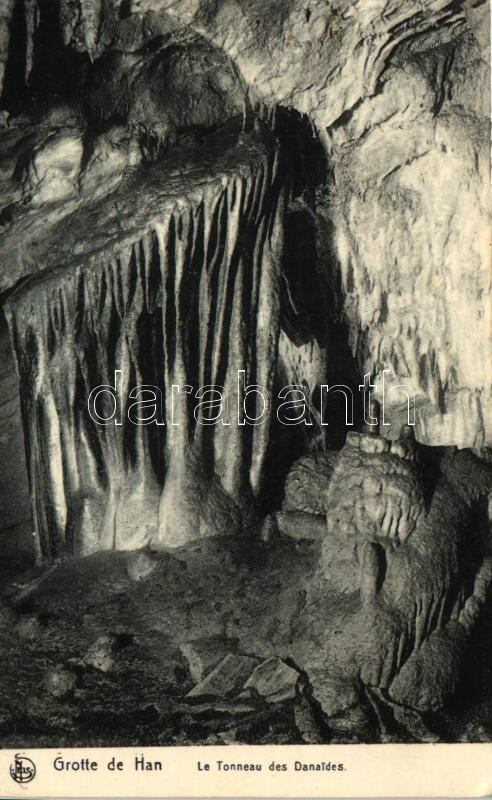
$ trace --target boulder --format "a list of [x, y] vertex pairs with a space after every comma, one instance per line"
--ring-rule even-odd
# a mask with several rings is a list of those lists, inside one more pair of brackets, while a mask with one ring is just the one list
[[61, 698], [67, 695], [75, 687], [77, 680], [77, 676], [72, 672], [62, 666], [58, 666], [46, 672], [45, 680], [46, 690], [54, 697]]
[[208, 675], [187, 693], [186, 697], [191, 699], [208, 696], [226, 698], [230, 698], [237, 694], [260, 661], [260, 658], [238, 654], [228, 654]]
[[30, 640], [34, 640], [40, 635], [42, 627], [39, 618], [34, 615], [29, 615], [21, 618], [15, 627], [17, 634], [23, 639]]
[[114, 637], [107, 635], [102, 635], [91, 645], [84, 659], [85, 664], [94, 668], [102, 672], [111, 672], [113, 668], [114, 664], [115, 641]]
[[179, 644], [178, 652], [180, 659], [184, 664], [187, 672], [194, 683], [199, 684], [225, 657], [234, 648], [234, 641], [218, 637], [205, 637], [197, 639]]
[[282, 702], [294, 699], [296, 694], [296, 688], [300, 675], [296, 670], [289, 666], [286, 662], [279, 658], [274, 656], [256, 667], [244, 685], [244, 689], [252, 689], [261, 697], [270, 703]]

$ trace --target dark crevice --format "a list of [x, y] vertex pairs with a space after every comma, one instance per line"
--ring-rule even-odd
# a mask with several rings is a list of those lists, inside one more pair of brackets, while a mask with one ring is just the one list
[[12, 115], [29, 113], [40, 114], [54, 104], [71, 103], [78, 105], [90, 63], [87, 53], [79, 53], [71, 47], [65, 47], [62, 40], [59, 12], [59, 3], [55, 0], [39, 0], [39, 24], [34, 37], [34, 61], [27, 86], [25, 78], [27, 43], [27, 35], [23, 0], [18, 0], [15, 7], [10, 39], [10, 46], [2, 102], [2, 106]]

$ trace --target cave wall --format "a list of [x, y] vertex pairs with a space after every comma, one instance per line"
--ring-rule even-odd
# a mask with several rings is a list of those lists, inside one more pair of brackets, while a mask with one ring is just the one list
[[[49, 38], [47, 30], [59, 13], [59, 36], [71, 54], [95, 60], [110, 49], [131, 52], [158, 35], [192, 28], [227, 53], [237, 65], [249, 89], [249, 101], [291, 107], [309, 115], [323, 143], [332, 172], [319, 208], [334, 228], [334, 244], [343, 294], [341, 318], [348, 323], [351, 348], [363, 374], [368, 372], [379, 385], [383, 369], [390, 370], [389, 380], [407, 385], [416, 400], [418, 438], [425, 443], [480, 447], [490, 441], [486, 410], [490, 397], [489, 362], [487, 339], [490, 321], [484, 298], [488, 288], [488, 7], [485, 2], [428, 0], [424, 3], [383, 0], [374, 3], [339, 0], [329, 5], [316, 0], [303, 4], [290, 0], [242, 3], [237, 0], [146, 0], [98, 3], [32, 0], [25, 4], [25, 71], [31, 84], [39, 83], [37, 69]], [[9, 52], [8, 19], [17, 7], [12, 3], [5, 5], [0, 59], [6, 60]], [[403, 402], [396, 392], [387, 402], [398, 417]]]
[[[323, 140], [333, 174], [318, 210], [334, 227], [334, 247], [341, 275], [342, 317], [348, 322], [350, 343], [363, 375], [368, 372], [381, 393], [383, 370], [387, 370], [385, 399], [389, 419], [404, 423], [407, 409], [405, 396], [391, 387], [403, 383], [415, 401], [416, 435], [424, 444], [480, 447], [490, 443], [492, 434], [487, 411], [491, 400], [489, 339], [490, 309], [484, 300], [490, 288], [489, 265], [489, 74], [488, 11], [487, 4], [427, 2], [424, 8], [411, 2], [340, 3], [274, 4], [268, 17], [257, 3], [245, 8], [232, 1], [220, 4], [212, 21], [201, 4], [194, 19], [236, 60], [256, 93], [268, 103], [282, 102], [308, 113]], [[238, 21], [233, 27], [226, 24], [236, 8]]]
[[[271, 103], [278, 99], [308, 113], [323, 138], [334, 176], [321, 210], [333, 224], [335, 248], [342, 278], [343, 316], [348, 323], [351, 346], [363, 374], [369, 373], [380, 388], [383, 370], [388, 370], [387, 387], [404, 383], [415, 400], [417, 439], [431, 445], [481, 446], [492, 441], [487, 411], [490, 404], [489, 307], [484, 301], [490, 287], [488, 245], [489, 125], [487, 10], [485, 5], [427, 3], [425, 11], [416, 11], [412, 3], [334, 4], [328, 13], [322, 4], [311, 3], [306, 10], [280, 3], [270, 24], [260, 15], [261, 25], [272, 25], [268, 33], [252, 34], [254, 14], [250, 15], [251, 65], [241, 48], [231, 42], [232, 32], [220, 43], [235, 56], [257, 91]], [[406, 411], [405, 398], [397, 392], [385, 396], [390, 418], [405, 421], [400, 411]], [[262, 68], [251, 75], [250, 67], [259, 51], [263, 55]], [[222, 29], [218, 15], [215, 21], [216, 36]]]
[[[336, 155], [333, 215], [345, 297], [345, 311], [350, 321], [352, 346], [359, 353], [364, 373], [369, 372], [381, 387], [383, 369], [389, 370], [389, 382], [406, 384], [416, 403], [417, 435], [420, 441], [435, 445], [482, 446], [491, 440], [492, 432], [487, 412], [490, 402], [490, 360], [487, 347], [490, 325], [488, 252], [489, 242], [489, 210], [488, 97], [482, 89], [487, 85], [487, 66], [475, 35], [465, 32], [455, 40], [429, 52], [425, 41], [396, 59], [382, 77], [377, 95], [362, 102], [346, 124], [333, 131], [332, 140]], [[398, 391], [389, 407], [398, 405]]]

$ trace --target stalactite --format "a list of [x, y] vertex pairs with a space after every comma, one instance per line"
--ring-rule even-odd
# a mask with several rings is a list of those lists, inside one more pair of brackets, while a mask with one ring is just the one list
[[60, 0], [59, 14], [60, 26], [63, 43], [66, 47], [70, 43], [79, 17], [77, 7], [73, 0]]
[[[243, 370], [248, 384], [260, 384], [270, 396], [273, 392], [279, 327], [280, 256], [283, 242], [283, 175], [276, 147], [256, 160], [254, 170], [243, 169], [211, 180], [197, 191], [167, 203], [148, 229], [112, 250], [111, 245], [85, 266], [79, 262], [24, 284], [9, 300], [10, 327], [20, 375], [33, 513], [43, 559], [67, 552], [85, 553], [100, 549], [134, 549], [150, 541], [167, 546], [181, 545], [192, 539], [239, 530], [247, 518], [245, 511], [260, 493], [269, 438], [269, 422], [258, 426], [238, 425], [237, 413], [243, 398], [238, 388], [238, 372]], [[132, 388], [149, 385], [163, 392], [163, 419], [148, 425], [134, 425], [128, 418]], [[209, 386], [221, 387], [229, 415], [215, 425], [202, 424], [196, 416], [197, 390]], [[90, 392], [98, 386], [113, 387], [117, 400], [116, 424], [98, 424], [90, 417], [87, 405]], [[192, 387], [173, 394], [173, 387]]]
[[34, 55], [35, 37], [39, 23], [40, 17], [40, 13], [38, 4], [38, 0], [24, 0], [24, 12], [26, 27], [26, 36], [27, 40], [26, 49], [25, 81], [28, 86], [34, 61]]
[[80, 25], [84, 44], [91, 59], [95, 56], [99, 39], [99, 34], [101, 21], [102, 5], [102, 0], [79, 0], [80, 8]]
[[2, 95], [5, 75], [9, 53], [10, 43], [10, 28], [15, 4], [15, 0], [3, 0], [0, 9], [0, 98]]

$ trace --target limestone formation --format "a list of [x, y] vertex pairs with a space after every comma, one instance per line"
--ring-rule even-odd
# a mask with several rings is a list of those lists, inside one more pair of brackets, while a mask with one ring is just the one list
[[[420, 448], [412, 441], [410, 466], [401, 443], [389, 442], [374, 434], [350, 435], [339, 454], [328, 490], [333, 515], [327, 517], [328, 529], [322, 545], [322, 583], [311, 590], [317, 594], [329, 592], [324, 604], [332, 609], [325, 622], [324, 641], [332, 641], [333, 631], [338, 627], [337, 646], [321, 654], [312, 649], [305, 668], [308, 674], [316, 676], [312, 690], [329, 717], [336, 713], [327, 697], [327, 683], [354, 685], [359, 681], [388, 691], [392, 700], [423, 711], [441, 707], [454, 693], [459, 681], [468, 639], [485, 610], [491, 586], [489, 533], [483, 520], [481, 532], [475, 528], [472, 496], [474, 490], [486, 497], [490, 487], [490, 468], [477, 461], [469, 461], [468, 488], [463, 495], [463, 483], [458, 479], [460, 455], [446, 459], [434, 484], [429, 473], [415, 479], [415, 458]], [[424, 482], [433, 489], [428, 509], [417, 487]], [[380, 490], [381, 480], [389, 482], [381, 505]], [[308, 639], [316, 641], [321, 631], [310, 631]], [[336, 687], [337, 704], [342, 694]], [[456, 458], [458, 467], [449, 468]]]
[[339, 534], [343, 531], [376, 541], [383, 536], [395, 544], [406, 541], [425, 511], [424, 489], [415, 460], [415, 448], [405, 439], [391, 442], [379, 435], [348, 433], [347, 443], [339, 455], [329, 487], [325, 506], [330, 510], [329, 519], [329, 528]]
[[[70, 264], [71, 248], [84, 227], [92, 231], [95, 200], [87, 200], [84, 211], [61, 222], [49, 241], [49, 252], [41, 255], [37, 238], [28, 245], [41, 263], [68, 264], [24, 285], [9, 298], [12, 339], [17, 353], [23, 406], [31, 456], [28, 467], [39, 556], [46, 557], [68, 552], [87, 553], [98, 549], [139, 547], [150, 541], [177, 546], [193, 538], [236, 530], [248, 521], [240, 507], [260, 493], [269, 426], [249, 430], [233, 424], [215, 426], [196, 419], [193, 409], [207, 398], [202, 387], [221, 386], [236, 415], [240, 369], [271, 391], [278, 326], [277, 276], [279, 271], [284, 189], [280, 175], [280, 156], [273, 143], [241, 133], [232, 134], [226, 155], [216, 155], [210, 140], [210, 155], [205, 168], [184, 157], [180, 170], [155, 168], [155, 193], [146, 199], [138, 172], [118, 187], [116, 196], [101, 197], [98, 218], [106, 220], [104, 229], [88, 238], [78, 257]], [[97, 386], [112, 387], [118, 402], [117, 416], [106, 425], [94, 421], [94, 413], [107, 419], [106, 411], [88, 413], [88, 399]], [[139, 418], [139, 390], [143, 400], [155, 399], [155, 426], [125, 423], [128, 433], [124, 441], [118, 428], [131, 410]], [[127, 200], [136, 189], [141, 202], [136, 216]], [[184, 179], [190, 191], [187, 199], [176, 194]], [[124, 240], [120, 235], [125, 205], [128, 225]], [[141, 336], [147, 336], [151, 346], [142, 349]], [[13, 247], [18, 231], [6, 234]], [[251, 308], [245, 321], [241, 315], [246, 303]]]

